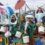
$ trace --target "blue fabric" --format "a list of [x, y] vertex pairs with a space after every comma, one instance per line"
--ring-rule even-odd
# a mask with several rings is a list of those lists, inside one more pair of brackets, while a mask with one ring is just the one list
[[11, 7], [7, 7], [8, 11], [9, 9], [9, 14], [10, 16], [14, 14], [14, 12], [12, 8]]
[[40, 39], [35, 41], [35, 45], [43, 45], [43, 44]]

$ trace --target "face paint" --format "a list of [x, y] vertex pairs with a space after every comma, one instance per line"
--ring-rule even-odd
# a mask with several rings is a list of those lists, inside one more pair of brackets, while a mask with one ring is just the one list
[[13, 24], [16, 20], [15, 16], [13, 16], [11, 20], [11, 21]]

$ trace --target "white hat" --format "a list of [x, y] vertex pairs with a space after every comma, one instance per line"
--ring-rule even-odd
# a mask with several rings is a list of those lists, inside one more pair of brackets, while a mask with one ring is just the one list
[[34, 18], [34, 16], [32, 15], [26, 15], [25, 18]]

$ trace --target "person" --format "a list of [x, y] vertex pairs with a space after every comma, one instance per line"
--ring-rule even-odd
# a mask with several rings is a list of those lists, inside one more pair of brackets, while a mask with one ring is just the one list
[[41, 38], [43, 37], [37, 37], [35, 40], [35, 45], [43, 45], [43, 42], [41, 41], [42, 39]]
[[11, 18], [11, 24], [17, 24], [17, 20], [14, 14]]
[[37, 23], [38, 23], [42, 22], [42, 18], [44, 15], [43, 9], [40, 7], [39, 7], [36, 13], [35, 18], [37, 19]]
[[[18, 21], [17, 21], [17, 24], [15, 24], [12, 26], [12, 30], [11, 30], [12, 36], [10, 38], [13, 40], [13, 42], [15, 42], [16, 45], [17, 43], [22, 43], [22, 38], [20, 37], [19, 39], [18, 37], [15, 36], [17, 31], [18, 31], [22, 33], [24, 32], [25, 17], [23, 15], [22, 16], [20, 16], [20, 23], [18, 23]], [[14, 20], [15, 18], [13, 18]], [[12, 41], [11, 44], [12, 44]], [[13, 16], [14, 17], [14, 16]], [[12, 37], [12, 38], [11, 38]]]
[[[12, 32], [15, 33], [15, 31], [14, 30], [18, 29], [17, 30], [23, 31], [24, 30], [25, 18], [23, 15], [22, 16], [20, 16], [20, 23], [18, 23], [18, 20], [16, 24], [14, 24], [15, 26], [12, 26], [15, 27], [12, 29], [13, 31]], [[14, 22], [15, 19], [13, 15], [12, 21]], [[14, 29], [14, 28], [16, 28], [16, 29]], [[14, 20], [13, 19], [14, 19]], [[13, 29], [14, 29], [14, 30]], [[22, 29], [22, 30], [21, 30]], [[13, 31], [14, 31], [14, 32]]]
[[14, 14], [11, 18], [11, 28], [10, 33], [11, 31], [11, 36], [9, 38], [9, 44], [12, 44], [14, 40], [16, 41], [15, 42], [18, 40], [15, 40], [17, 38], [15, 36], [17, 29], [18, 31], [18, 26], [17, 21], [15, 16]]
[[[19, 23], [20, 27], [21, 32], [22, 31], [24, 30], [25, 22], [25, 16], [21, 15], [23, 16], [20, 16], [20, 25]], [[22, 29], [23, 30], [21, 30], [21, 29]]]
[[[30, 39], [28, 40], [30, 40], [29, 44], [26, 45], [34, 45], [34, 41], [33, 36], [35, 32], [36, 28], [36, 24], [34, 23], [33, 22], [34, 16], [32, 15], [27, 15], [26, 17], [27, 21], [25, 22], [27, 22], [25, 26], [25, 31], [23, 32], [28, 33]], [[26, 27], [26, 25], [27, 25], [27, 26]]]
[[19, 29], [22, 34], [20, 43], [23, 43], [22, 39], [24, 31], [25, 25], [25, 17], [26, 16], [22, 15], [20, 17]]

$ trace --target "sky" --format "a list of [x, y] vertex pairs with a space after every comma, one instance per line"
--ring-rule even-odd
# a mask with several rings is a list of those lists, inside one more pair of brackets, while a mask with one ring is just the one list
[[[45, 5], [45, 0], [25, 0], [26, 4], [30, 7], [28, 8], [35, 9], [38, 7]], [[4, 4], [6, 6], [11, 6], [13, 9], [18, 0], [0, 0], [0, 2]], [[26, 5], [25, 5], [21, 8], [24, 9]]]

